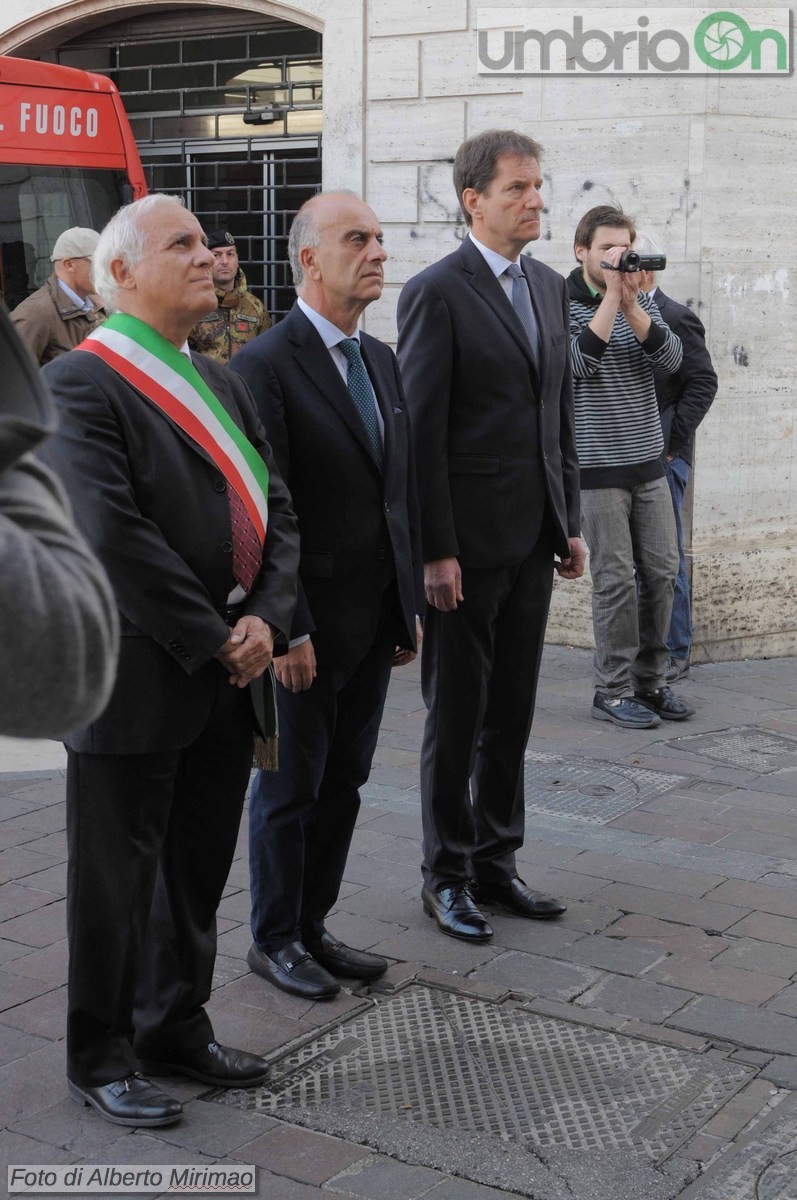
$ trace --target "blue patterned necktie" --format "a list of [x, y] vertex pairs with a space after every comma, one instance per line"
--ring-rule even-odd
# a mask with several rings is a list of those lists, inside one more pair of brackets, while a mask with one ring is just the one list
[[512, 279], [512, 305], [526, 332], [534, 358], [539, 359], [539, 337], [532, 306], [528, 283], [519, 263], [514, 263], [506, 269], [505, 274]]
[[347, 387], [366, 429], [373, 454], [380, 471], [384, 468], [384, 452], [376, 412], [376, 398], [361, 355], [359, 339], [345, 338], [336, 344], [348, 361]]

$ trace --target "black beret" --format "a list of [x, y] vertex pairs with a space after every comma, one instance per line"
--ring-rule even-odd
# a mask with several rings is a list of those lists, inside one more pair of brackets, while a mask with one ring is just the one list
[[235, 248], [235, 242], [233, 237], [225, 228], [218, 228], [207, 231], [208, 245], [210, 250], [227, 245]]

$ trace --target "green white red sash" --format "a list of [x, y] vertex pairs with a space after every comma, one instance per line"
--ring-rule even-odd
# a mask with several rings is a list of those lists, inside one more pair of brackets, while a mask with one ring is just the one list
[[265, 540], [268, 517], [268, 469], [257, 451], [218, 400], [188, 357], [143, 321], [128, 314], [114, 313], [76, 348], [97, 355], [173, 421], [206, 452], [244, 503], [262, 546]]

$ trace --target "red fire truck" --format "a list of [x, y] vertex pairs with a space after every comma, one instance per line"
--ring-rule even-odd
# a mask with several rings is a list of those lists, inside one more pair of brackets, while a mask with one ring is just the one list
[[53, 269], [49, 255], [59, 234], [72, 226], [101, 229], [113, 213], [123, 204], [146, 194], [144, 175], [127, 117], [115, 85], [103, 76], [52, 64], [0, 56], [0, 290], [11, 309], [44, 282]]

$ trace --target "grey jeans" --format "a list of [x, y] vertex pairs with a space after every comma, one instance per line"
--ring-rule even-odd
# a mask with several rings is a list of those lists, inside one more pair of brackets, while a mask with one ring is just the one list
[[630, 488], [587, 489], [581, 492], [583, 534], [589, 548], [593, 592], [594, 664], [597, 690], [615, 698], [636, 691], [652, 691], [663, 686], [668, 655], [667, 638], [679, 560], [672, 502], [665, 477]]

